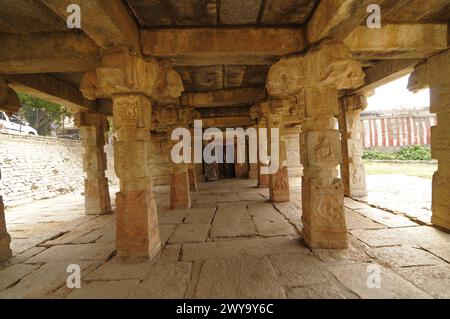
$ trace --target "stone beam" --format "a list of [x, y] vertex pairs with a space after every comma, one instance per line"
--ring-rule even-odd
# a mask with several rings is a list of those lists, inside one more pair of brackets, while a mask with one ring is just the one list
[[203, 108], [197, 109], [198, 112], [202, 118], [209, 118], [232, 117], [245, 117], [249, 115], [250, 109], [250, 105], [245, 105], [247, 106], [241, 106], [221, 107]]
[[[130, 49], [136, 53], [140, 53], [140, 44], [138, 27], [134, 19], [130, 14], [124, 2], [120, 0], [101, 0], [97, 1], [87, 0], [77, 0], [76, 2], [81, 8], [81, 21], [82, 30], [100, 47], [107, 50], [119, 47], [125, 47]], [[74, 3], [73, 0], [42, 0], [43, 3], [65, 21], [68, 16], [66, 9], [70, 4]]]
[[9, 86], [17, 92], [29, 95], [57, 104], [62, 105], [73, 111], [89, 111], [96, 110], [96, 102], [84, 98], [80, 90], [61, 80], [52, 77], [48, 75], [41, 74], [19, 75], [7, 75], [3, 77], [9, 82]]
[[306, 47], [306, 41], [303, 29], [295, 28], [247, 28], [225, 29], [198, 28], [194, 29], [181, 29], [141, 30], [141, 42], [144, 55], [148, 55], [166, 59], [177, 65], [185, 65], [250, 64], [255, 65], [260, 64], [264, 65], [272, 63], [275, 57], [304, 51]]
[[409, 74], [414, 71], [414, 66], [418, 64], [422, 60], [418, 59], [404, 59], [402, 60], [385, 60], [374, 66], [365, 70], [366, 77], [364, 86], [354, 91], [357, 93], [361, 93], [368, 92], [372, 91], [378, 87], [400, 78]]
[[0, 36], [0, 74], [41, 73], [53, 73], [62, 72], [72, 73], [89, 71], [96, 67], [99, 61], [98, 48], [94, 42], [86, 36], [82, 34], [68, 33], [39, 33], [35, 34], [8, 34]]
[[323, 0], [320, 3], [309, 22], [307, 28], [307, 39], [310, 44], [315, 44], [325, 39], [331, 38], [338, 41], [344, 41], [350, 33], [360, 25], [368, 17], [367, 8], [369, 4], [377, 4], [381, 6], [383, 12], [393, 7], [398, 0]]
[[246, 117], [240, 116], [238, 117], [233, 117], [211, 118], [205, 118], [201, 119], [203, 124], [204, 129], [205, 128], [211, 127], [224, 128], [229, 128], [240, 127], [244, 128], [248, 126], [256, 125], [256, 121], [247, 116]]
[[217, 107], [230, 106], [255, 103], [258, 99], [264, 99], [266, 96], [265, 88], [240, 88], [236, 89], [219, 90], [205, 93], [186, 93], [182, 95], [181, 101], [182, 105], [187, 107], [204, 108]]
[[378, 29], [370, 29], [365, 26], [361, 26], [354, 30], [344, 42], [351, 50], [354, 58], [362, 60], [379, 59], [405, 59], [426, 58], [447, 48], [448, 44], [447, 35], [447, 24], [387, 24]]

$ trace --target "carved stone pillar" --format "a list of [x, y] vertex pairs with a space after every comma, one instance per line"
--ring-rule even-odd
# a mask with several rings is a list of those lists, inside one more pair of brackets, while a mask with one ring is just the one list
[[161, 244], [159, 235], [157, 209], [153, 191], [151, 165], [151, 144], [152, 108], [153, 100], [164, 100], [179, 97], [183, 89], [180, 76], [168, 66], [149, 59], [144, 60], [138, 57], [122, 53], [117, 53], [105, 56], [101, 65], [95, 72], [86, 74], [81, 85], [81, 89], [87, 98], [99, 98], [110, 97], [113, 101], [113, 114], [115, 127], [117, 131], [117, 140], [114, 144], [115, 167], [116, 173], [120, 180], [120, 192], [116, 194], [116, 240], [117, 256], [122, 257], [142, 257], [153, 258], [159, 254]]
[[[261, 139], [260, 133], [261, 135], [260, 129], [267, 129], [266, 119], [264, 117], [260, 116], [258, 119], [258, 128], [257, 132], [258, 144], [258, 153], [259, 151], [258, 158], [259, 163], [258, 168], [258, 187], [261, 188], [269, 188], [269, 175], [267, 174], [262, 174], [262, 167], [267, 167], [268, 163], [261, 161], [259, 154], [267, 154], [267, 144], [265, 143], [260, 143]], [[267, 134], [267, 143], [269, 138], [269, 134]]]
[[447, 51], [429, 58], [425, 63], [417, 67], [410, 79], [409, 87], [411, 91], [415, 91], [426, 87], [430, 87], [431, 97], [431, 105], [430, 112], [436, 114], [438, 125], [431, 128], [432, 142], [432, 157], [438, 160], [438, 169], [433, 176], [432, 189], [432, 223], [437, 226], [450, 231], [450, 129], [450, 67], [450, 50]]
[[93, 113], [82, 112], [75, 115], [75, 124], [80, 128], [84, 150], [83, 161], [84, 172], [86, 172], [84, 198], [85, 196], [85, 210], [87, 215], [99, 215], [111, 213], [111, 206], [108, 182], [105, 173], [107, 165], [106, 155], [104, 151], [105, 141], [105, 134], [108, 129], [108, 122], [104, 115]]
[[[248, 159], [246, 145], [247, 147], [247, 145], [244, 139], [243, 143], [245, 143], [240, 145], [237, 143], [241, 142], [236, 137], [235, 146], [235, 172], [236, 178], [248, 178], [249, 176], [249, 172]], [[245, 163], [238, 163], [237, 151], [240, 147], [241, 148], [245, 149]]]
[[191, 191], [196, 192], [198, 191], [198, 184], [196, 171], [195, 166], [195, 164], [191, 164], [193, 165], [189, 165], [188, 170], [189, 183], [189, 187]]
[[[269, 101], [261, 104], [262, 111], [267, 120], [267, 124], [269, 140], [268, 146], [271, 151], [272, 147], [272, 143], [279, 143], [279, 152], [278, 157], [271, 153], [271, 160], [279, 162], [277, 164], [278, 169], [276, 173], [269, 175], [269, 182], [270, 198], [272, 202], [289, 202], [290, 198], [289, 189], [289, 184], [287, 160], [286, 145], [284, 130], [284, 123], [283, 119], [286, 112], [286, 109], [281, 101]], [[279, 139], [275, 140], [271, 133], [272, 133], [272, 129], [278, 129], [279, 135]]]
[[[0, 195], [0, 262], [7, 259], [12, 256], [12, 253], [10, 247], [11, 238], [7, 231], [6, 224], [4, 209], [4, 205], [2, 197]], [[1, 167], [0, 169], [0, 180], [1, 178]]]
[[349, 197], [360, 197], [367, 196], [367, 191], [365, 169], [362, 157], [363, 153], [363, 147], [362, 124], [360, 117], [361, 111], [365, 109], [367, 105], [365, 97], [361, 95], [354, 95], [352, 96], [345, 96], [340, 99], [339, 127], [341, 134], [341, 147], [342, 153], [341, 176], [344, 187], [344, 194]]
[[338, 98], [338, 89], [348, 89], [362, 85], [364, 76], [360, 65], [351, 58], [351, 53], [345, 45], [339, 42], [325, 42], [303, 56], [284, 59], [276, 63], [269, 72], [267, 87], [270, 95], [280, 97], [301, 94], [305, 103], [299, 103], [298, 107], [305, 108], [298, 112], [303, 120], [300, 141], [301, 162], [304, 168], [304, 175], [302, 181], [302, 218], [304, 226], [302, 236], [307, 245], [312, 248], [338, 249], [347, 247], [347, 231], [344, 210], [344, 195], [342, 182], [338, 177], [338, 167], [341, 162], [340, 137], [335, 116], [339, 115]]

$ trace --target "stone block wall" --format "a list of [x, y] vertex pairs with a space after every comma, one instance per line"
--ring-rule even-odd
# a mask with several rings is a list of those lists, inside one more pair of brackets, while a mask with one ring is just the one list
[[[15, 206], [37, 200], [51, 198], [64, 194], [76, 191], [82, 192], [84, 187], [84, 175], [82, 161], [83, 148], [80, 141], [28, 136], [23, 136], [0, 134], [0, 162], [2, 173], [2, 178], [0, 182], [0, 193], [3, 197], [6, 206]], [[165, 147], [166, 139], [158, 136], [153, 138], [154, 156], [154, 185], [169, 185], [169, 159]], [[117, 185], [119, 181], [114, 170], [114, 151], [112, 145], [106, 145], [105, 150], [108, 168], [106, 175], [111, 185]]]

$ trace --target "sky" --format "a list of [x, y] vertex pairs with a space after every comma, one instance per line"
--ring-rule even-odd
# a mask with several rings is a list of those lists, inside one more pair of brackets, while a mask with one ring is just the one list
[[379, 111], [397, 109], [401, 109], [418, 108], [429, 107], [430, 103], [430, 95], [428, 89], [422, 90], [417, 93], [410, 92], [407, 88], [409, 75], [377, 88], [374, 95], [368, 98], [368, 107], [366, 111]]

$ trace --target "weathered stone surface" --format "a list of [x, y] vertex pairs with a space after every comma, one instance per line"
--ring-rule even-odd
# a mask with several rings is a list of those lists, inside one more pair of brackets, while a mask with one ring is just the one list
[[344, 201], [345, 206], [350, 209], [353, 210], [361, 209], [362, 208], [366, 208], [367, 206], [367, 204], [360, 202], [357, 201], [346, 197]]
[[192, 266], [191, 263], [180, 262], [176, 263], [158, 263], [152, 268], [151, 272], [131, 295], [130, 297], [136, 299], [180, 299], [184, 297], [187, 289], [188, 283], [190, 279]]
[[241, 204], [239, 205], [223, 205], [219, 207], [216, 214], [211, 232], [211, 237], [214, 238], [239, 237], [250, 236], [256, 235], [255, 227], [246, 207], [246, 205]]
[[450, 268], [447, 264], [442, 266], [410, 267], [404, 268], [396, 268], [393, 270], [401, 276], [429, 294], [437, 298], [447, 299], [450, 298], [450, 293], [448, 289], [450, 285]]
[[370, 273], [368, 271], [369, 264], [356, 263], [351, 265], [337, 266], [333, 266], [328, 268], [335, 276], [338, 281], [360, 297], [364, 299], [418, 299], [431, 298], [431, 296], [422, 291], [412, 284], [385, 267], [380, 266], [381, 272], [381, 288], [377, 289], [370, 289], [367, 284]]
[[40, 266], [34, 265], [17, 264], [0, 271], [0, 292], [10, 287], [16, 283], [21, 279]]
[[178, 225], [175, 231], [168, 242], [172, 244], [177, 243], [186, 243], [201, 242], [205, 242], [209, 232], [210, 228], [210, 224], [182, 224]]
[[275, 272], [279, 278], [279, 282], [284, 286], [294, 287], [301, 286], [306, 286], [325, 283], [331, 279], [331, 274], [326, 270], [321, 261], [311, 254], [299, 253], [295, 254], [273, 255], [270, 258]]
[[191, 209], [187, 211], [187, 215], [184, 221], [185, 224], [210, 224], [215, 214], [216, 209], [214, 208], [201, 208], [197, 209]]
[[286, 298], [285, 292], [279, 283], [269, 260], [267, 257], [256, 257], [242, 256], [238, 258], [218, 259], [206, 261], [203, 266], [195, 293], [195, 297], [203, 299], [214, 298], [224, 299], [229, 298], [243, 298], [272, 299]]
[[263, 203], [253, 204], [253, 203], [248, 205], [249, 214], [252, 217], [255, 224], [255, 228], [258, 234], [264, 236], [268, 237], [273, 236], [294, 235], [298, 235], [298, 233], [286, 219], [275, 209], [271, 203]]
[[[66, 284], [68, 274], [67, 271], [67, 266], [71, 263], [59, 261], [53, 261], [48, 263], [21, 279], [19, 283], [8, 289], [7, 289], [0, 293], [0, 298], [44, 298], [61, 287]], [[90, 266], [93, 265], [89, 262], [82, 261], [76, 263], [81, 267], [82, 273]]]
[[376, 248], [367, 250], [368, 255], [376, 259], [380, 262], [391, 267], [403, 267], [424, 266], [428, 266], [445, 264], [445, 262], [430, 253], [420, 249], [411, 247], [403, 246], [397, 247], [388, 247]]
[[398, 245], [411, 245], [409, 246], [428, 244], [436, 244], [445, 241], [449, 241], [450, 235], [433, 228], [423, 226], [425, 227], [411, 227], [390, 229], [372, 230], [354, 230], [350, 231], [351, 234], [368, 245], [374, 247], [382, 247]]
[[347, 209], [346, 212], [346, 220], [347, 226], [349, 230], [360, 229], [382, 229], [386, 227], [376, 222], [359, 214], [359, 209], [357, 212]]
[[167, 210], [159, 209], [158, 212], [159, 224], [162, 225], [170, 224], [175, 225], [183, 223], [184, 220], [187, 214], [188, 210], [184, 209], [180, 210]]
[[419, 246], [449, 263], [450, 263], [450, 243], [448, 242], [434, 242], [436, 243], [426, 244], [419, 244]]
[[322, 261], [326, 263], [331, 264], [347, 263], [352, 261], [361, 262], [370, 262], [371, 258], [367, 255], [366, 251], [367, 247], [363, 244], [357, 240], [350, 236], [349, 241], [349, 246], [346, 250], [332, 249], [313, 249], [312, 252]]
[[287, 288], [286, 291], [288, 299], [357, 299], [358, 297], [354, 294], [344, 287], [337, 283], [330, 282], [320, 284], [306, 287]]
[[65, 245], [54, 246], [39, 254], [27, 260], [27, 263], [31, 264], [48, 262], [55, 261], [65, 261], [69, 262], [97, 260], [98, 261], [106, 261], [114, 252], [114, 244], [104, 244], [96, 243], [94, 244]]
[[82, 285], [81, 289], [76, 289], [65, 298], [69, 299], [127, 299], [138, 286], [138, 280], [124, 280], [122, 281], [91, 282], [86, 285]]
[[271, 255], [283, 253], [292, 253], [307, 252], [308, 250], [300, 244], [299, 240], [288, 237], [273, 237], [275, 238], [259, 239], [245, 239], [229, 241], [221, 241], [202, 243], [185, 244], [183, 247], [183, 252], [182, 261], [192, 261], [209, 259], [224, 258], [250, 255], [252, 256]]
[[173, 225], [169, 224], [170, 225], [160, 225], [159, 228], [160, 238], [162, 245], [165, 245], [167, 243], [177, 227], [177, 225]]
[[357, 212], [374, 221], [378, 223], [386, 226], [390, 228], [408, 227], [417, 226], [418, 224], [412, 221], [405, 217], [391, 213], [378, 209], [370, 207], [365, 207], [367, 208], [360, 209], [359, 208]]

